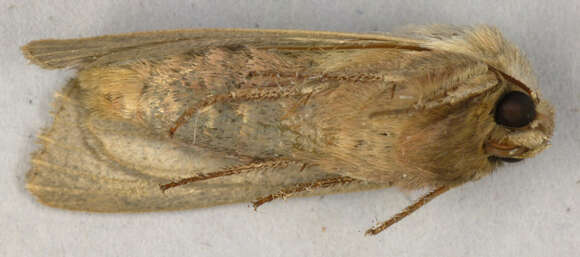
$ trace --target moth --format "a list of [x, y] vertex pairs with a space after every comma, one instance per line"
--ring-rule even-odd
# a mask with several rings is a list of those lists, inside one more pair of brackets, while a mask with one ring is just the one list
[[552, 106], [540, 96], [532, 70], [524, 55], [495, 28], [488, 26], [469, 27], [432, 25], [415, 27], [399, 34], [363, 34], [286, 30], [210, 29], [145, 32], [78, 39], [33, 41], [21, 48], [24, 54], [32, 63], [47, 69], [76, 68], [77, 74], [55, 98], [53, 124], [38, 136], [42, 147], [32, 157], [32, 167], [27, 176], [27, 188], [41, 202], [52, 207], [91, 212], [142, 212], [198, 208], [252, 200], [255, 207], [274, 199], [375, 189], [393, 186], [410, 190], [426, 188], [432, 190], [391, 219], [368, 230], [366, 234], [376, 234], [449, 189], [488, 175], [500, 164], [532, 157], [549, 146], [554, 126]]

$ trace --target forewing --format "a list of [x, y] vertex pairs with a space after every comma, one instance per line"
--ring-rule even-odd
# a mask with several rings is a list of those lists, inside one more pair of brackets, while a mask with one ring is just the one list
[[[144, 130], [121, 121], [109, 120], [99, 120], [88, 115], [78, 102], [78, 85], [73, 80], [57, 98], [55, 105], [54, 124], [38, 137], [43, 147], [32, 157], [32, 168], [27, 177], [27, 188], [43, 203], [53, 207], [76, 210], [102, 212], [130, 212], [153, 211], [198, 208], [237, 202], [249, 202], [301, 182], [309, 182], [334, 175], [308, 168], [300, 172], [301, 164], [291, 165], [285, 169], [267, 170], [256, 170], [248, 174], [217, 178], [174, 188], [163, 193], [158, 186], [179, 178], [216, 171], [239, 163], [236, 159], [196, 147], [177, 145], [173, 142], [157, 138]], [[353, 183], [348, 185], [298, 194], [299, 196], [365, 190], [380, 187], [376, 184]]]
[[419, 48], [423, 40], [394, 37], [378, 34], [363, 34], [290, 30], [262, 30], [240, 29], [200, 29], [133, 33], [80, 39], [58, 40], [40, 40], [31, 42], [22, 48], [26, 57], [39, 66], [49, 69], [56, 69], [70, 67], [83, 68], [87, 66], [97, 66], [130, 61], [136, 59], [153, 59], [169, 55], [180, 54], [206, 48], [210, 46], [214, 47], [234, 45], [243, 45], [258, 48], [310, 49], [363, 48]]
[[[39, 138], [44, 147], [33, 156], [33, 166], [28, 176], [28, 188], [41, 201], [50, 206], [78, 210], [107, 212], [168, 210], [194, 208], [252, 200], [273, 193], [297, 183], [310, 182], [338, 174], [325, 173], [313, 167], [300, 171], [302, 164], [292, 165], [284, 169], [264, 170], [199, 182], [169, 190], [164, 195], [158, 186], [183, 177], [216, 171], [233, 166], [247, 163], [222, 153], [157, 137], [147, 130], [120, 120], [99, 118], [89, 114], [80, 106], [78, 86], [74, 81], [64, 91], [55, 104], [55, 117], [53, 125]], [[130, 34], [83, 39], [33, 41], [22, 49], [31, 62], [50, 69], [70, 67], [83, 69], [114, 64], [130, 63], [136, 60], [154, 60], [212, 47], [241, 45], [259, 49], [297, 50], [296, 55], [312, 50], [391, 48], [394, 61], [372, 58], [381, 71], [380, 80], [374, 81], [378, 94], [367, 98], [376, 105], [370, 114], [388, 120], [399, 114], [446, 105], [486, 92], [496, 84], [486, 65], [474, 58], [459, 56], [450, 63], [460, 67], [468, 67], [457, 73], [444, 73], [450, 67], [441, 64], [452, 55], [442, 51], [428, 51], [420, 46], [424, 41], [378, 35], [297, 31], [219, 30], [188, 30]], [[340, 87], [349, 92], [364, 85], [355, 75], [351, 80], [352, 67], [337, 67], [330, 60], [312, 72], [329, 73], [330, 77], [308, 76], [311, 83], [334, 79], [347, 86]], [[303, 195], [353, 191], [382, 187], [376, 184], [353, 183], [349, 185], [307, 192]], [[358, 109], [352, 106], [356, 101], [340, 100], [351, 103], [342, 107], [350, 109], [343, 113], [334, 108], [327, 110], [341, 114], [366, 109], [364, 100]], [[367, 88], [345, 96], [354, 97], [373, 92]], [[391, 101], [372, 101], [374, 96], [390, 95]], [[405, 72], [401, 72], [400, 63], [406, 63]], [[377, 75], [361, 69], [360, 74]], [[379, 181], [365, 176], [357, 176], [372, 181]], [[341, 60], [345, 57], [337, 53], [336, 57]], [[399, 52], [395, 49], [417, 50]]]

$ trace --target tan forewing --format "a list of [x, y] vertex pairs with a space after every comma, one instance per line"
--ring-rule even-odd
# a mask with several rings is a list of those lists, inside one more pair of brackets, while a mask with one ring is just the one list
[[[224, 177], [180, 187], [163, 194], [158, 186], [174, 179], [197, 173], [206, 173], [245, 163], [239, 160], [233, 160], [222, 153], [184, 145], [158, 138], [149, 131], [119, 120], [100, 120], [83, 109], [76, 82], [71, 83], [57, 101], [54, 125], [40, 136], [44, 148], [33, 156], [33, 167], [28, 176], [28, 189], [49, 206], [78, 210], [109, 212], [165, 210], [195, 208], [244, 201], [250, 201], [292, 185], [337, 175], [338, 170], [350, 176], [369, 181], [380, 181], [366, 175], [339, 168], [326, 169], [336, 173], [328, 173], [311, 166], [300, 172], [303, 162], [283, 169], [263, 170], [243, 176]], [[367, 49], [386, 48], [394, 52], [385, 54], [399, 62], [385, 63], [372, 51], [364, 51], [378, 70], [360, 72], [378, 75], [380, 79], [365, 85], [356, 79], [348, 81], [352, 74], [340, 74], [353, 71], [347, 62], [340, 68], [328, 61], [310, 72], [336, 74], [336, 85], [343, 85], [345, 96], [318, 102], [348, 102], [329, 109], [326, 117], [340, 116], [337, 124], [320, 124], [337, 128], [344, 126], [344, 114], [352, 114], [353, 127], [345, 131], [360, 130], [360, 110], [367, 109], [369, 116], [380, 122], [389, 122], [391, 116], [419, 109], [427, 109], [452, 104], [459, 100], [486, 92], [494, 87], [496, 81], [485, 65], [475, 58], [463, 55], [456, 56], [442, 51], [424, 51], [422, 40], [384, 36], [380, 35], [300, 31], [211, 29], [201, 30], [148, 32], [80, 39], [34, 41], [23, 47], [24, 54], [33, 62], [45, 68], [53, 69], [71, 67], [82, 69], [158, 59], [213, 47], [242, 45], [260, 50], [274, 49], [297, 50], [295, 55], [305, 55], [312, 50], [353, 49]], [[350, 185], [306, 193], [322, 194], [370, 189], [388, 185], [355, 183]], [[317, 84], [319, 76], [306, 76], [303, 84]], [[362, 98], [363, 94], [371, 94], [368, 101], [348, 101], [348, 97]], [[337, 151], [337, 156], [352, 156], [352, 150], [347, 151]], [[373, 96], [385, 96], [390, 101], [372, 101]], [[461, 72], [446, 72], [450, 67], [455, 67]], [[375, 103], [372, 109], [364, 107], [369, 101]], [[400, 62], [408, 65], [402, 73]], [[337, 61], [344, 58], [336, 53]], [[403, 52], [395, 49], [413, 50]], [[360, 108], [352, 108], [359, 103]]]
[[421, 40], [395, 37], [378, 34], [363, 34], [290, 30], [262, 30], [240, 29], [200, 29], [133, 33], [88, 38], [61, 40], [43, 40], [33, 41], [22, 48], [26, 57], [39, 66], [49, 69], [56, 69], [68, 67], [84, 68], [88, 65], [95, 66], [129, 61], [136, 58], [144, 59], [184, 53], [213, 46], [242, 45], [258, 48], [291, 48], [295, 49], [340, 48], [375, 48], [379, 47], [400, 48], [420, 48]]
[[[27, 188], [40, 202], [53, 207], [75, 210], [99, 212], [139, 212], [199, 208], [237, 202], [249, 202], [295, 184], [307, 182], [332, 175], [313, 168], [307, 168], [301, 171], [301, 164], [291, 165], [284, 169], [268, 170], [257, 170], [249, 175], [224, 177], [196, 183], [175, 188], [164, 193], [159, 189], [159, 185], [180, 177], [186, 177], [195, 174], [211, 172], [240, 163], [239, 161], [192, 146], [177, 145], [149, 134], [146, 130], [118, 120], [95, 120], [80, 106], [78, 84], [73, 80], [57, 98], [55, 103], [54, 124], [39, 136], [39, 142], [43, 145], [42, 149], [34, 154], [32, 160], [32, 168], [27, 176]], [[298, 195], [313, 195], [373, 189], [381, 185], [369, 183], [354, 183], [349, 185], [303, 193]]]

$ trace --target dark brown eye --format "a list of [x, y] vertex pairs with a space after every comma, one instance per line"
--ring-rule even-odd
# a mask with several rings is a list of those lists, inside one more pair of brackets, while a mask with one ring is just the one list
[[532, 99], [526, 94], [519, 91], [511, 91], [503, 96], [498, 102], [496, 108], [494, 116], [496, 123], [504, 126], [517, 128], [522, 127], [527, 125], [534, 120], [536, 113], [535, 109], [535, 105]]

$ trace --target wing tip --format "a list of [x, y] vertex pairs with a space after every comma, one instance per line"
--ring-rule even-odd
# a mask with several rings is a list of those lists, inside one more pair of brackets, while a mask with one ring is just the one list
[[48, 41], [54, 41], [52, 40], [36, 40], [32, 41], [25, 45], [20, 47], [20, 49], [26, 59], [30, 61], [30, 63], [37, 65], [44, 69], [59, 69], [64, 67], [50, 63], [50, 59], [42, 58], [40, 53], [42, 52], [40, 48]]

